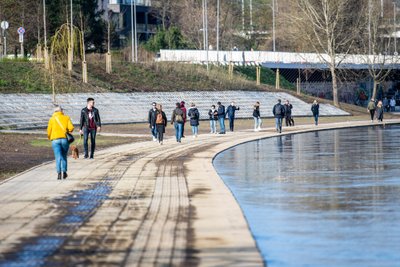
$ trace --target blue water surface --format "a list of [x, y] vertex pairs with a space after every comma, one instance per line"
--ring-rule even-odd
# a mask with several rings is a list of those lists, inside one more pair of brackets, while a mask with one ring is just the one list
[[218, 155], [214, 162], [217, 171], [231, 190], [242, 208], [263, 257], [269, 267], [280, 266], [380, 266], [400, 266], [400, 126], [380, 127], [381, 126], [334, 130], [282, 136], [247, 143], [230, 149]]

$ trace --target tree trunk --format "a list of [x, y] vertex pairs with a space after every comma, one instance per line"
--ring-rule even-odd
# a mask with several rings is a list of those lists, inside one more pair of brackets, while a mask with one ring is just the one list
[[338, 92], [337, 79], [334, 65], [333, 67], [330, 67], [331, 74], [332, 78], [332, 82], [333, 98], [334, 106], [339, 107]]
[[373, 85], [373, 90], [372, 94], [371, 99], [376, 99], [376, 96], [378, 83], [374, 78]]

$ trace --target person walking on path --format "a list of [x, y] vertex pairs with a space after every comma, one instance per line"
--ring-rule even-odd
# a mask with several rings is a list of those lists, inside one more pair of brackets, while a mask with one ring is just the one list
[[261, 123], [260, 108], [260, 102], [257, 101], [255, 105], [254, 106], [253, 112], [253, 116], [255, 123], [254, 127], [254, 131], [260, 131], [261, 129]]
[[376, 114], [377, 120], [381, 122], [383, 121], [384, 111], [385, 107], [383, 105], [382, 101], [379, 101], [376, 107]]
[[218, 113], [215, 107], [215, 105], [212, 105], [211, 108], [208, 113], [210, 122], [210, 132], [211, 134], [215, 134], [217, 133], [216, 124], [217, 120], [218, 122]]
[[234, 102], [232, 102], [231, 105], [228, 106], [227, 110], [227, 114], [229, 121], [229, 125], [231, 133], [232, 132], [234, 131], [234, 127], [235, 113], [238, 110], [240, 110], [240, 107], [236, 107]]
[[157, 134], [156, 119], [156, 115], [157, 109], [156, 104], [154, 101], [152, 104], [152, 108], [149, 110], [148, 117], [149, 128], [151, 129], [151, 133], [153, 138], [153, 141], [157, 141]]
[[220, 128], [220, 130], [219, 134], [224, 134], [226, 133], [225, 128], [225, 119], [226, 115], [225, 110], [225, 106], [222, 105], [221, 102], [218, 102], [218, 107], [217, 111]]
[[374, 120], [375, 113], [376, 107], [374, 99], [371, 99], [369, 103], [368, 102], [367, 110], [369, 111], [371, 119], [371, 122], [375, 121]]
[[177, 104], [176, 102], [176, 107], [173, 112], [171, 118], [171, 124], [173, 124], [175, 129], [175, 133], [176, 139], [177, 142], [181, 143], [182, 133], [182, 128], [184, 123], [184, 119], [183, 118], [184, 114], [181, 108], [181, 104], [178, 102]]
[[62, 108], [59, 106], [55, 106], [54, 112], [52, 116], [49, 120], [47, 130], [48, 139], [52, 141], [52, 148], [54, 153], [56, 165], [56, 170], [58, 175], [57, 180], [65, 179], [68, 177], [67, 173], [67, 169], [68, 165], [67, 162], [67, 158], [69, 147], [68, 139], [67, 138], [66, 133], [73, 133], [74, 127], [69, 116], [64, 115]]
[[187, 120], [187, 110], [185, 106], [185, 102], [181, 100], [180, 107], [183, 112], [183, 118], [182, 131], [182, 135], [181, 133], [182, 138], [185, 138], [184, 132], [185, 130], [185, 124]]
[[190, 124], [192, 128], [192, 130], [193, 138], [197, 138], [198, 134], [198, 130], [199, 124], [200, 114], [194, 103], [191, 103], [191, 106], [188, 111], [188, 115], [190, 119]]
[[282, 106], [281, 101], [279, 98], [277, 104], [275, 104], [272, 111], [275, 118], [275, 120], [276, 128], [277, 132], [281, 133], [282, 131], [282, 123], [283, 119], [285, 116], [285, 109], [283, 105]]
[[101, 128], [101, 122], [100, 115], [98, 109], [94, 107], [95, 102], [93, 98], [88, 98], [86, 107], [82, 109], [80, 119], [80, 129], [79, 133], [84, 136], [84, 158], [89, 158], [88, 147], [88, 138], [90, 134], [91, 148], [90, 155], [90, 159], [93, 159], [95, 150], [96, 142], [96, 136], [97, 132], [100, 132]]
[[294, 126], [294, 121], [292, 115], [292, 111], [293, 107], [292, 104], [290, 104], [288, 100], [286, 100], [284, 105], [285, 111], [285, 120], [286, 126]]
[[319, 113], [319, 104], [317, 100], [314, 100], [313, 105], [312, 103], [311, 109], [314, 119], [316, 127], [318, 125]]
[[164, 144], [163, 143], [163, 138], [167, 124], [167, 118], [165, 113], [163, 112], [161, 103], [156, 106], [157, 107], [156, 114], [155, 126], [157, 130], [157, 139], [160, 145]]
[[390, 111], [393, 112], [395, 111], [396, 101], [393, 96], [390, 100]]
[[389, 99], [388, 101], [387, 97], [384, 97], [383, 101], [382, 102], [384, 112], [389, 112], [390, 107], [389, 103]]

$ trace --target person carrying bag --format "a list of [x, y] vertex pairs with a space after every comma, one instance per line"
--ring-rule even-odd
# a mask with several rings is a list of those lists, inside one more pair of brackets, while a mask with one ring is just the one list
[[52, 116], [49, 120], [47, 129], [48, 139], [52, 141], [52, 148], [55, 156], [57, 176], [58, 181], [59, 180], [68, 178], [67, 171], [67, 157], [70, 143], [74, 141], [72, 134], [74, 127], [71, 120], [69, 116], [64, 115], [62, 108], [59, 106], [55, 106], [54, 112]]

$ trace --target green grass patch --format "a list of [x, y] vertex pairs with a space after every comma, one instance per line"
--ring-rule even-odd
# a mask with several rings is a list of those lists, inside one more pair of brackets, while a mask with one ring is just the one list
[[[261, 75], [260, 80], [261, 84], [267, 84], [265, 85], [275, 86], [276, 82], [276, 73], [270, 69], [268, 68], [261, 67]], [[249, 80], [256, 81], [256, 67], [250, 66], [234, 66], [234, 71], [239, 74], [245, 76], [245, 78]], [[280, 76], [280, 84], [281, 88], [293, 90], [295, 89], [295, 86], [284, 78], [281, 74]]]

